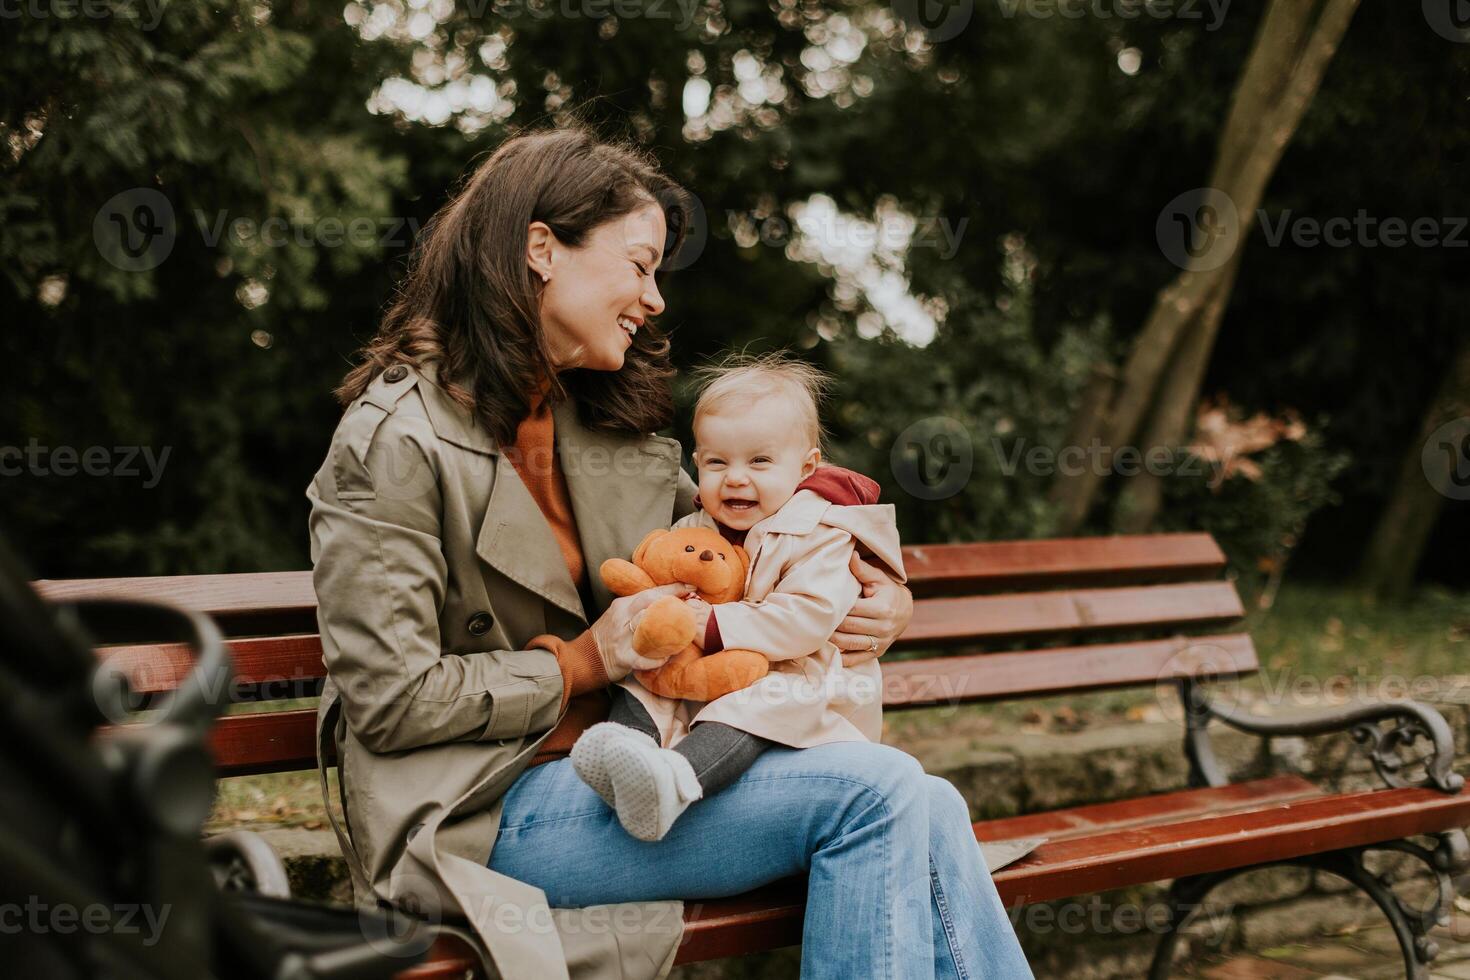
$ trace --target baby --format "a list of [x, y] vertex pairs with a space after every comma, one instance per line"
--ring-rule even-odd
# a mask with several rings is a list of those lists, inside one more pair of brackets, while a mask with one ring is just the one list
[[881, 673], [876, 660], [847, 669], [830, 637], [862, 590], [848, 565], [855, 547], [905, 580], [893, 505], [877, 505], [878, 485], [864, 476], [820, 463], [822, 434], [816, 406], [826, 379], [817, 369], [777, 354], [756, 358], [740, 356], [707, 371], [693, 419], [700, 508], [674, 525], [711, 527], [749, 553], [745, 600], [712, 606], [695, 597], [685, 599], [696, 617], [696, 641], [707, 654], [729, 647], [761, 652], [771, 660], [770, 672], [754, 684], [706, 703], [671, 700], [651, 693], [632, 676], [613, 686], [610, 719], [585, 731], [570, 752], [575, 771], [613, 808], [626, 831], [642, 840], [661, 840], [687, 806], [733, 782], [772, 744], [801, 748], [841, 741], [881, 739]]

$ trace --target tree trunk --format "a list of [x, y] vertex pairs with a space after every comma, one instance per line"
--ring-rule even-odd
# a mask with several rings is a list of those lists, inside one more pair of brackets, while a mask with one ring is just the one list
[[[1132, 444], [1151, 410], [1164, 413], [1149, 429], [1150, 439], [1141, 448], [1146, 455], [1151, 446], [1177, 446], [1186, 435], [1189, 418], [1238, 265], [1249, 220], [1259, 206], [1267, 184], [1309, 104], [1355, 10], [1358, 0], [1273, 0], [1264, 15], [1232, 99], [1208, 187], [1222, 191], [1237, 209], [1240, 233], [1229, 261], [1216, 269], [1182, 272], [1159, 294], [1123, 368], [1117, 394], [1104, 417], [1103, 463], [1070, 475], [1059, 473], [1050, 495], [1058, 508], [1061, 533], [1070, 533], [1084, 521], [1111, 466], [1113, 450]], [[1153, 476], [1134, 479], [1119, 506], [1131, 529], [1146, 529], [1153, 521], [1162, 492]], [[1083, 430], [1081, 421], [1073, 423], [1073, 431]]]
[[[1244, 216], [1256, 213], [1270, 178], [1321, 83], [1322, 78], [1354, 12], [1357, 0], [1329, 0], [1279, 91], [1274, 86], [1278, 76], [1271, 59], [1251, 57], [1252, 66], [1270, 74], [1239, 90], [1236, 103], [1265, 109], [1253, 133], [1254, 143], [1246, 152], [1241, 141], [1223, 144], [1212, 185], [1227, 190]], [[1154, 402], [1152, 417], [1141, 446], [1145, 454], [1155, 448], [1174, 450], [1186, 441], [1194, 408], [1224, 312], [1242, 257], [1246, 236], [1243, 230], [1229, 261], [1216, 271], [1212, 291], [1185, 329], [1186, 337], [1176, 350]], [[1115, 511], [1116, 531], [1139, 534], [1152, 526], [1162, 500], [1162, 474], [1145, 470], [1128, 480], [1121, 490]], [[1274, 105], [1263, 107], [1258, 98], [1267, 91], [1278, 96]], [[1233, 107], [1230, 120], [1238, 131], [1244, 127]]]
[[[1155, 447], [1169, 447], [1177, 463], [1177, 449], [1192, 430], [1194, 410], [1216, 336], [1241, 260], [1239, 249], [1222, 270], [1225, 274], [1202, 310], [1197, 327], [1188, 333], [1163, 381], [1142, 445], [1145, 454]], [[1126, 477], [1118, 496], [1114, 512], [1114, 529], [1120, 533], [1143, 533], [1151, 527], [1162, 502], [1164, 479], [1173, 475], [1173, 466], [1162, 472], [1146, 467], [1138, 473]]]
[[1361, 586], [1372, 594], [1388, 597], [1404, 595], [1409, 589], [1434, 526], [1442, 510], [1448, 492], [1463, 500], [1470, 496], [1470, 489], [1464, 482], [1470, 468], [1470, 372], [1470, 340], [1464, 340], [1402, 458], [1396, 482], [1367, 547], [1358, 575]]
[[1072, 419], [1071, 427], [1063, 445], [1081, 447], [1083, 451], [1080, 469], [1074, 472], [1063, 472], [1060, 468], [1064, 461], [1058, 460], [1059, 468], [1050, 489], [1050, 499], [1055, 507], [1056, 533], [1065, 534], [1072, 533], [1079, 526], [1086, 515], [1075, 510], [1083, 501], [1075, 495], [1068, 497], [1067, 488], [1084, 473], [1098, 464], [1098, 460], [1087, 452], [1095, 443], [1099, 445], [1108, 423], [1108, 408], [1112, 401], [1118, 382], [1117, 370], [1110, 364], [1100, 362], [1092, 367], [1077, 410]]

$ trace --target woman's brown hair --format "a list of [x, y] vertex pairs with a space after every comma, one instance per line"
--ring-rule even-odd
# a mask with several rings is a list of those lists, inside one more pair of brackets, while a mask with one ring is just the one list
[[692, 210], [688, 198], [650, 156], [629, 144], [600, 139], [584, 122], [512, 136], [470, 173], [458, 190], [426, 224], [376, 337], [359, 352], [363, 361], [348, 374], [335, 394], [345, 406], [361, 396], [377, 374], [393, 364], [437, 364], [437, 381], [450, 396], [473, 412], [500, 445], [513, 443], [517, 426], [530, 412], [529, 398], [537, 378], [552, 378], [549, 400], [574, 396], [582, 423], [596, 430], [634, 434], [654, 432], [672, 423], [670, 341], [651, 319], [639, 328], [620, 371], [571, 370], [556, 374], [539, 320], [539, 291], [543, 285], [526, 261], [528, 225], [542, 220], [566, 246], [579, 247], [594, 228], [656, 202], [663, 210], [669, 232], [664, 251], [666, 261], [682, 244]]

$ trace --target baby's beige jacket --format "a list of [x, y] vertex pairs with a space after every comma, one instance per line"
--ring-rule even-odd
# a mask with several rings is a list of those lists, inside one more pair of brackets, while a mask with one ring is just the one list
[[[829, 640], [862, 589], [848, 566], [855, 547], [860, 543], [866, 559], [887, 565], [901, 583], [905, 578], [893, 504], [839, 505], [806, 488], [748, 531], [744, 545], [751, 559], [744, 601], [715, 606], [723, 648], [756, 650], [771, 659], [771, 672], [753, 685], [706, 703], [659, 698], [630, 677], [619, 683], [638, 698], [656, 722], [665, 748], [678, 743], [697, 722], [715, 721], [799, 749], [839, 741], [881, 740], [881, 670], [876, 659], [852, 669], [842, 666], [841, 651]], [[702, 526], [718, 530], [715, 520], [702, 510], [676, 521], [674, 528]]]

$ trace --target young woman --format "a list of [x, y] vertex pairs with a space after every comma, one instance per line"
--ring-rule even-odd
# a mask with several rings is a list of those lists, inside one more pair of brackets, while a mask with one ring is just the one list
[[[606, 717], [608, 684], [649, 663], [631, 649], [632, 629], [643, 607], [679, 586], [614, 599], [596, 574], [605, 558], [627, 558], [646, 533], [692, 512], [694, 491], [676, 441], [653, 434], [671, 422], [669, 343], [652, 322], [665, 308], [654, 273], [684, 238], [688, 198], [644, 155], [574, 127], [517, 135], [484, 161], [426, 228], [395, 303], [339, 392], [347, 409], [308, 492], [319, 621], [329, 678], [319, 714], [324, 793], [328, 752], [339, 760], [345, 827], [337, 827], [359, 902], [467, 919], [503, 977], [664, 976], [681, 937], [681, 901], [734, 895], [787, 875], [810, 873], [801, 965], [803, 977], [1031, 977], [973, 836], [959, 793], [898, 749], [860, 742], [771, 751], [656, 843], [631, 838], [601, 799], [576, 776], [566, 755], [579, 732]], [[854, 665], [882, 655], [913, 611], [908, 592], [854, 557], [863, 592], [832, 638]]]

